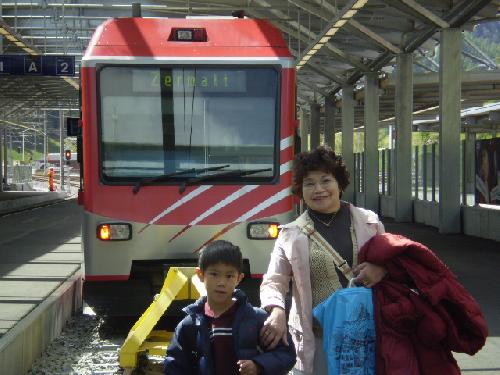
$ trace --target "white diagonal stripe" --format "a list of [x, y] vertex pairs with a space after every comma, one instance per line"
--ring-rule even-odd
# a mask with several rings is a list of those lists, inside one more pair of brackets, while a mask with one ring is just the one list
[[280, 151], [282, 151], [291, 146], [293, 141], [293, 136], [290, 136], [284, 139], [281, 139], [280, 144]]
[[[230, 203], [261, 186], [259, 185], [246, 185], [225, 198], [210, 208], [192, 221], [191, 221], [189, 225], [194, 225], [216, 212]], [[149, 224], [153, 224], [194, 197], [200, 194], [214, 185], [208, 185], [206, 186], [201, 186], [190, 193], [166, 209], [150, 221]], [[281, 151], [291, 146], [293, 141], [293, 136], [290, 136], [280, 141], [280, 151]], [[289, 171], [291, 166], [292, 161], [288, 161], [280, 165], [280, 175], [282, 175]]]
[[218, 203], [210, 208], [202, 214], [193, 220], [189, 225], [194, 225], [206, 218], [235, 200], [241, 197], [251, 191], [259, 187], [261, 185], [247, 185], [242, 188], [234, 192]]
[[251, 210], [247, 212], [239, 218], [233, 222], [242, 222], [247, 220], [261, 211], [280, 200], [285, 198], [291, 194], [291, 188], [287, 187], [269, 198], [262, 202]]
[[[189, 225], [194, 225], [211, 215], [217, 211], [223, 208], [228, 204], [243, 196], [259, 187], [261, 185], [247, 185], [233, 193], [227, 197], [210, 208], [192, 221]], [[280, 165], [280, 175], [282, 175], [289, 171], [291, 163], [290, 161]]]
[[159, 220], [163, 217], [182, 205], [190, 200], [195, 197], [199, 195], [205, 191], [211, 188], [213, 185], [202, 185], [185, 196], [167, 208], [162, 212], [150, 221], [149, 224], [153, 224]]
[[293, 162], [289, 161], [280, 165], [280, 175], [282, 175], [289, 171], [292, 163]]

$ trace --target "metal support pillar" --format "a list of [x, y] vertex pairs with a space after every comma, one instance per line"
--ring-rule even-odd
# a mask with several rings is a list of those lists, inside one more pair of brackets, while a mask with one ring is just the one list
[[351, 182], [342, 195], [342, 199], [352, 203], [354, 203], [354, 164], [353, 141], [354, 117], [354, 106], [353, 85], [347, 85], [342, 87], [342, 148], [341, 152], [345, 165], [351, 176]]
[[43, 149], [43, 154], [44, 168], [43, 166], [44, 175], [47, 175], [48, 168], [47, 167], [47, 144], [48, 140], [47, 133], [47, 113], [44, 109], [43, 129], [44, 136], [43, 140], [44, 144]]
[[378, 72], [368, 72], [365, 76], [364, 120], [365, 128], [364, 147], [365, 151], [364, 180], [365, 208], [378, 212], [379, 207], [378, 182], [379, 178], [378, 173], [378, 131], [379, 109], [379, 103]]
[[[466, 198], [470, 194], [474, 195], [475, 191], [475, 148], [476, 134], [466, 130], [465, 137], [465, 170], [464, 168], [465, 176], [465, 192]], [[465, 201], [464, 204], [470, 203], [472, 206], [474, 203], [474, 198], [469, 202]]]
[[413, 217], [412, 208], [411, 186], [412, 154], [411, 144], [412, 138], [413, 84], [412, 53], [405, 53], [403, 54], [398, 54], [396, 58], [397, 65], [396, 70], [395, 103], [395, 116], [396, 130], [395, 151], [396, 153], [394, 162], [395, 168], [394, 174], [395, 178], [395, 220], [401, 222], [411, 222]]
[[3, 155], [4, 163], [3, 176], [5, 180], [5, 184], [7, 184], [8, 180], [8, 167], [9, 163], [8, 154], [8, 147], [7, 132], [7, 128], [4, 128], [4, 142]]
[[59, 111], [60, 127], [60, 191], [65, 191], [64, 182], [64, 129], [64, 110], [60, 109]]
[[[4, 184], [3, 182], [5, 178], [5, 183], [7, 183], [7, 173], [5, 168], [5, 172], [3, 168], [2, 169], [3, 163], [2, 159], [4, 159], [5, 165], [7, 165], [7, 159], [8, 158], [1, 156], [5, 154], [1, 153], [2, 148], [0, 144], [0, 146], [0, 177], [0, 192], [4, 192]], [[3, 36], [0, 36], [0, 54], [3, 54]], [[6, 132], [7, 131], [3, 130], [5, 140], [4, 147], [6, 151], [6, 142], [7, 144], [6, 136]], [[2, 1], [0, 0], [0, 18], [2, 15]], [[1, 140], [1, 135], [0, 138]]]
[[301, 148], [301, 152], [308, 151], [308, 146], [309, 122], [310, 118], [304, 107], [301, 107], [300, 114], [300, 126]]
[[310, 104], [310, 108], [311, 140], [311, 150], [315, 150], [320, 144], [320, 108], [321, 108], [319, 104], [314, 102]]
[[439, 163], [439, 178], [440, 182], [439, 191], [439, 233], [460, 233], [461, 229], [460, 210], [460, 140], [461, 120], [460, 116], [461, 104], [461, 72], [462, 50], [462, 34], [460, 29], [445, 29], [441, 31], [439, 81], [440, 112]]
[[324, 144], [330, 147], [335, 151], [335, 115], [336, 109], [335, 104], [334, 97], [326, 97], [325, 100], [325, 116], [324, 125], [325, 123], [324, 130]]
[[[3, 155], [4, 155], [3, 149], [5, 145], [2, 141], [2, 137], [5, 133], [5, 132], [4, 128], [0, 128], [0, 192], [4, 192], [4, 177], [6, 183], [7, 177], [6, 173], [4, 173], [3, 162], [4, 164], [4, 159]], [[5, 158], [5, 162], [6, 164], [6, 160]]]

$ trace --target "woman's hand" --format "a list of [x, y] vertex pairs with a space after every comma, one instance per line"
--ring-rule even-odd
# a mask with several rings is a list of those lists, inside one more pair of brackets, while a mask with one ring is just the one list
[[278, 344], [281, 339], [284, 344], [288, 346], [287, 328], [285, 311], [282, 307], [274, 306], [269, 316], [266, 320], [260, 332], [260, 339], [262, 343], [266, 349], [271, 350], [275, 348]]
[[357, 266], [353, 269], [353, 273], [356, 277], [355, 281], [357, 285], [363, 285], [366, 287], [371, 288], [383, 279], [387, 273], [387, 270], [383, 266], [379, 266], [368, 262], [363, 262]]

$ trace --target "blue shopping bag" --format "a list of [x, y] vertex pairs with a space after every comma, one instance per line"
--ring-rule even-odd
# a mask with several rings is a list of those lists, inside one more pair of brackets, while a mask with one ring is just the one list
[[323, 329], [323, 347], [328, 363], [328, 375], [375, 375], [375, 326], [373, 314], [372, 290], [364, 287], [355, 287], [338, 290], [327, 299], [313, 309], [313, 315], [320, 323]]

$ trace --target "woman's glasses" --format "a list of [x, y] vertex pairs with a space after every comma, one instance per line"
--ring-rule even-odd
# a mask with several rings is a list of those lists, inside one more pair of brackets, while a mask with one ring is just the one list
[[336, 181], [335, 179], [331, 178], [324, 178], [319, 181], [315, 181], [309, 180], [304, 181], [302, 185], [303, 190], [307, 190], [309, 191], [314, 190], [317, 185], [319, 184], [321, 188], [325, 189], [333, 185]]

